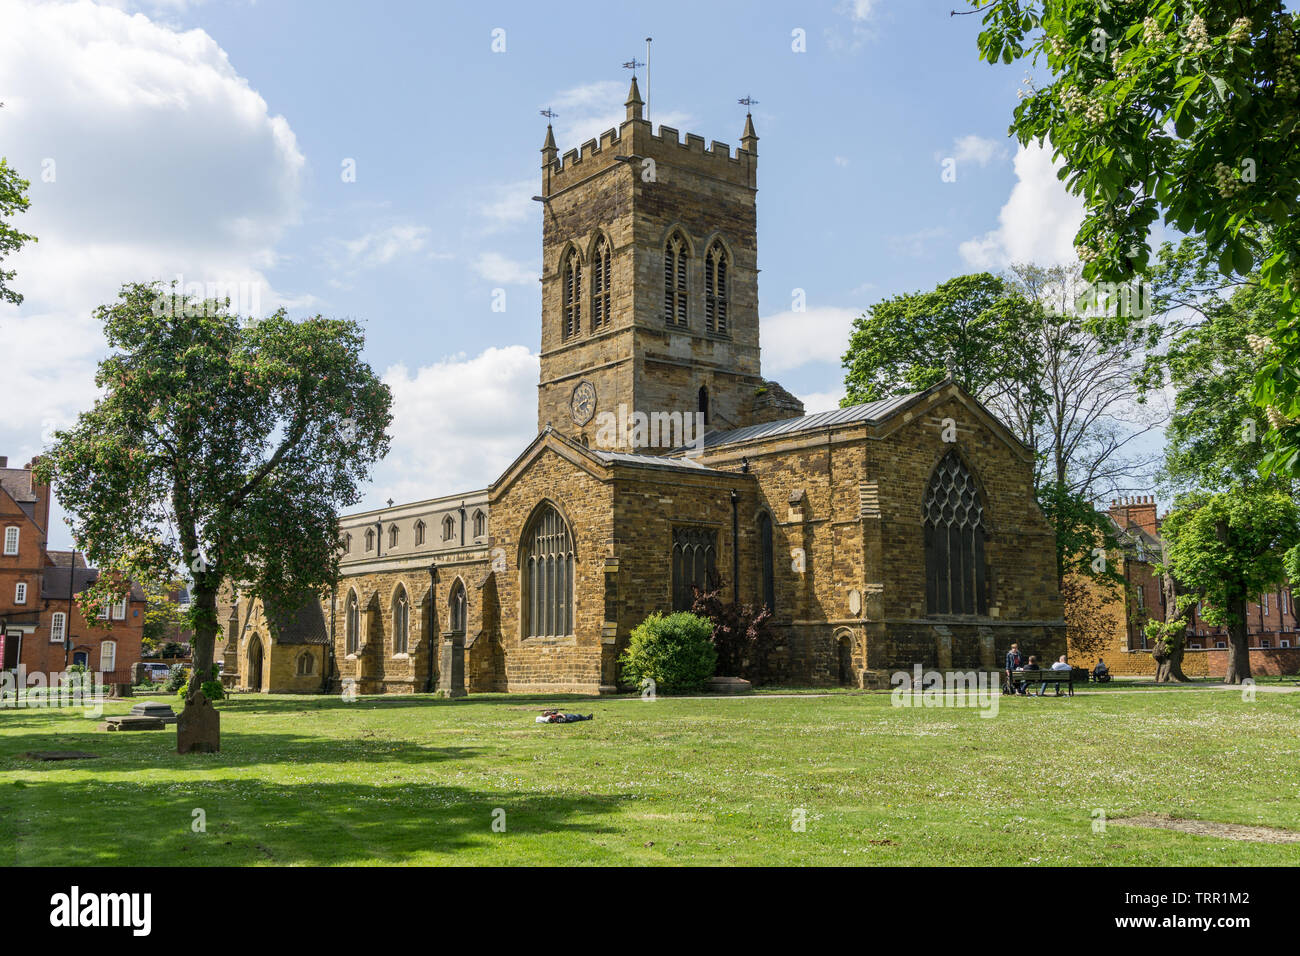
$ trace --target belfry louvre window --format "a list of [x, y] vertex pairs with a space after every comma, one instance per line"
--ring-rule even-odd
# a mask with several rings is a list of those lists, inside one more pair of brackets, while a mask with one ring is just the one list
[[526, 551], [521, 566], [525, 634], [530, 637], [567, 635], [573, 633], [573, 583], [575, 556], [571, 532], [561, 515], [553, 506], [548, 505], [535, 516], [525, 539]]
[[706, 589], [710, 579], [716, 572], [717, 535], [715, 530], [697, 527], [680, 527], [673, 530], [672, 565], [672, 591], [674, 611], [689, 610], [694, 602], [694, 588]]
[[705, 308], [706, 330], [718, 334], [726, 334], [728, 330], [728, 265], [726, 252], [721, 242], [714, 241], [707, 254], [705, 262]]
[[955, 452], [949, 452], [937, 466], [931, 478], [924, 500], [924, 543], [926, 563], [927, 612], [933, 614], [987, 614], [985, 545], [988, 529], [984, 514], [984, 504], [974, 478]]
[[580, 259], [576, 251], [569, 253], [564, 268], [562, 293], [563, 335], [566, 339], [579, 333], [581, 326], [581, 294], [582, 268]]
[[665, 317], [668, 324], [685, 327], [688, 323], [687, 244], [681, 233], [674, 233], [669, 239], [665, 247], [664, 275], [665, 279]]
[[598, 239], [593, 253], [591, 265], [592, 269], [591, 290], [592, 299], [591, 326], [593, 331], [609, 324], [611, 313], [611, 282], [610, 269], [611, 261], [609, 242], [603, 236]]

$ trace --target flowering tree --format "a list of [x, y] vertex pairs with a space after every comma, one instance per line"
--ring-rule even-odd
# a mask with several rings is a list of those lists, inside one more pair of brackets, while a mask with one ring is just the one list
[[[244, 323], [225, 304], [165, 294], [157, 283], [124, 285], [116, 302], [96, 309], [112, 354], [100, 363], [96, 381], [103, 394], [37, 463], [37, 476], [51, 484], [70, 515], [74, 538], [89, 560], [110, 571], [103, 580], [169, 581], [181, 567], [189, 581], [194, 673], [210, 674], [217, 627], [216, 597], [224, 578], [245, 584], [275, 611], [331, 584], [338, 574], [338, 509], [359, 501], [358, 485], [388, 449], [391, 395], [360, 356], [363, 338], [355, 322], [317, 317], [294, 323], [282, 310], [261, 321]], [[191, 699], [202, 681], [191, 681]]]
[[1011, 129], [1022, 143], [1049, 141], [1070, 189], [1085, 199], [1086, 217], [1075, 242], [1089, 280], [1128, 281], [1147, 270], [1151, 228], [1161, 221], [1186, 234], [1202, 237], [1218, 270], [1227, 277], [1245, 277], [1257, 268], [1261, 283], [1277, 292], [1280, 308], [1272, 335], [1262, 338], [1252, 401], [1269, 410], [1268, 452], [1260, 468], [1300, 477], [1300, 218], [1293, 215], [1300, 192], [1300, 86], [1297, 80], [1296, 16], [1279, 0], [968, 0], [984, 17], [979, 42], [980, 57], [994, 64], [1029, 57], [1049, 70], [1052, 83], [1037, 89], [1033, 84], [1016, 109]]

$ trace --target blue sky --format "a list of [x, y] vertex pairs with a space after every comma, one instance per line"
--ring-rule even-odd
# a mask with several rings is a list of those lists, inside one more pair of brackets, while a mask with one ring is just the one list
[[[19, 465], [94, 398], [93, 367], [105, 350], [89, 311], [128, 279], [254, 282], [261, 306], [358, 318], [367, 326], [367, 357], [396, 393], [395, 449], [366, 490], [368, 504], [455, 492], [492, 481], [535, 431], [536, 352], [539, 340], [540, 213], [537, 193], [544, 107], [554, 108], [561, 152], [620, 120], [629, 77], [621, 62], [644, 57], [644, 37], [654, 36], [650, 119], [736, 145], [745, 116], [736, 98], [752, 94], [759, 145], [759, 261], [764, 370], [818, 409], [835, 403], [843, 385], [839, 361], [851, 319], [875, 300], [1017, 258], [1053, 262], [1068, 257], [1079, 208], [1056, 181], [1047, 155], [1019, 147], [1005, 135], [1024, 69], [976, 60], [977, 17], [949, 17], [958, 0], [859, 0], [855, 3], [476, 4], [299, 2], [32, 3], [0, 0], [0, 80], [0, 152], [32, 180], [32, 210], [19, 223], [42, 240], [11, 260], [25, 305], [0, 307], [11, 385], [26, 398], [0, 408], [0, 452]], [[795, 288], [806, 292], [808, 313], [790, 313]], [[505, 289], [506, 312], [491, 311], [493, 289]], [[956, 182], [941, 179], [943, 159], [956, 159]], [[497, 29], [504, 31], [504, 52], [492, 50]], [[354, 162], [355, 182], [340, 174]]]

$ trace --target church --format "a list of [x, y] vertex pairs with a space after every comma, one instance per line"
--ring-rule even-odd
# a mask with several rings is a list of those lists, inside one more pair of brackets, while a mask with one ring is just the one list
[[758, 138], [749, 115], [738, 148], [648, 122], [634, 77], [621, 125], [561, 155], [549, 126], [541, 152], [542, 302], [537, 436], [488, 487], [343, 517], [341, 576], [334, 590], [282, 622], [266, 620], [259, 602], [228, 591], [223, 602], [225, 678], [242, 690], [309, 693], [518, 692], [614, 693], [620, 689], [618, 661], [632, 630], [651, 612], [689, 609], [696, 586], [721, 580], [724, 599], [771, 609], [772, 656], [785, 684], [879, 687], [899, 668], [996, 669], [1011, 642], [1047, 661], [1067, 649], [1052, 530], [1034, 500], [1032, 453], [997, 419], [953, 381], [872, 403], [806, 415], [799, 399], [761, 375], [756, 214]]

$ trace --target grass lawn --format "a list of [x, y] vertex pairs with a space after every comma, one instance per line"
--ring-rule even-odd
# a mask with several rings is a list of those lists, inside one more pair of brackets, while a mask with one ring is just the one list
[[[1300, 843], [1272, 844], [1118, 825], [1094, 833], [1094, 810], [1111, 819], [1141, 813], [1300, 830], [1300, 693], [1261, 689], [1253, 703], [1233, 691], [1168, 691], [1132, 686], [1130, 694], [1081, 692], [1072, 699], [1001, 698], [999, 715], [987, 720], [977, 709], [892, 707], [889, 694], [673, 700], [484, 696], [449, 703], [424, 696], [362, 699], [245, 695], [222, 703], [222, 753], [178, 757], [174, 731], [104, 733], [78, 711], [8, 710], [0, 713], [0, 865], [411, 864], [982, 864], [1023, 865], [1300, 864]], [[537, 710], [552, 703], [597, 717], [575, 725], [535, 725]], [[100, 758], [81, 762], [37, 762], [22, 756], [34, 750], [85, 750]], [[196, 808], [206, 814], [206, 833], [191, 830]], [[492, 831], [497, 808], [505, 811], [505, 833]], [[806, 830], [792, 829], [796, 809], [805, 812]], [[106, 713], [125, 713], [130, 702], [111, 702]]]

